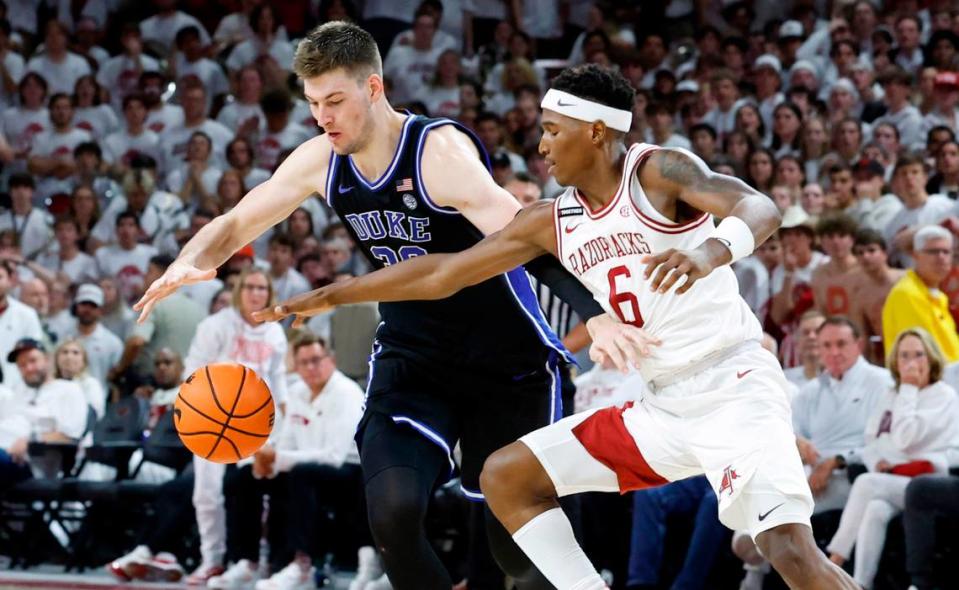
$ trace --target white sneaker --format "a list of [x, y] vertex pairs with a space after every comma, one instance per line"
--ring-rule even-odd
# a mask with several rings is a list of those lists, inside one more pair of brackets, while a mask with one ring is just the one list
[[367, 590], [367, 585], [382, 576], [384, 572], [378, 555], [373, 547], [367, 546], [359, 548], [358, 555], [358, 568], [356, 576], [349, 586], [349, 590]]
[[152, 561], [153, 557], [152, 553], [148, 547], [144, 545], [139, 545], [132, 551], [107, 565], [106, 569], [117, 578], [124, 581], [143, 579], [146, 575], [148, 571], [147, 566]]
[[201, 563], [185, 580], [185, 584], [189, 586], [200, 586], [205, 587], [210, 578], [221, 575], [225, 571], [221, 564]]
[[184, 570], [177, 560], [176, 556], [168, 552], [162, 552], [155, 555], [151, 561], [147, 565], [147, 572], [145, 579], [149, 581], [176, 582], [180, 580], [185, 574]]
[[367, 584], [364, 588], [364, 590], [392, 590], [392, 586], [385, 572], [381, 577]]
[[246, 559], [242, 559], [232, 565], [224, 572], [220, 575], [212, 577], [208, 580], [206, 586], [209, 588], [214, 588], [222, 590], [253, 590], [255, 584], [260, 578], [260, 574], [258, 569], [255, 564]]
[[299, 564], [294, 561], [279, 572], [267, 579], [256, 582], [255, 587], [256, 590], [315, 590], [317, 587], [315, 583], [315, 568], [311, 566], [308, 570], [304, 571]]

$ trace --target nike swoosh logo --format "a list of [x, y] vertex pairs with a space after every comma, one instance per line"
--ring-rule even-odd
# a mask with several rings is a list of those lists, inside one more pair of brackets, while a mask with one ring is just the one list
[[566, 234], [570, 234], [581, 225], [581, 223], [573, 226], [565, 226], [564, 230]]
[[574, 103], [564, 103], [560, 98], [557, 102], [558, 106], [562, 107], [575, 106], [577, 105]]
[[338, 189], [340, 194], [343, 194], [351, 191], [355, 188], [354, 186], [346, 187], [342, 186], [344, 185], [339, 185]]
[[750, 369], [745, 371], [739, 372], [737, 372], [737, 379], [741, 379], [754, 370], [755, 369]]
[[784, 502], [783, 502], [764, 513], [764, 514], [759, 514], [758, 519], [760, 522], [765, 520], [766, 516], [767, 517], [774, 511], [783, 505], [784, 505]]

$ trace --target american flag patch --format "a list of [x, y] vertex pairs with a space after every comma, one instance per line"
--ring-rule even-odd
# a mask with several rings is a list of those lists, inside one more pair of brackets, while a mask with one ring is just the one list
[[397, 182], [396, 187], [396, 192], [412, 191], [413, 187], [412, 178], [406, 178]]

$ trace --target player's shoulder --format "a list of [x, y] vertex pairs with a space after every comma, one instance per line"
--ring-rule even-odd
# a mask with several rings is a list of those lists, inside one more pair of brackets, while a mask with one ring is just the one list
[[465, 131], [458, 127], [453, 120], [439, 119], [430, 123], [428, 128], [424, 131], [425, 135], [423, 157], [429, 157], [446, 158], [450, 156], [463, 155], [475, 156], [477, 152], [475, 145]]

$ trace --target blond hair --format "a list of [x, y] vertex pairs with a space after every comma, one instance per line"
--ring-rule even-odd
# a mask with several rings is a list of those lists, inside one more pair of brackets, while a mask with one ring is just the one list
[[252, 275], [262, 275], [267, 281], [268, 295], [267, 308], [271, 308], [276, 304], [273, 282], [268, 272], [260, 268], [254, 267], [250, 267], [243, 270], [240, 274], [233, 289], [231, 306], [238, 312], [242, 314], [242, 304], [241, 295], [246, 278]]
[[898, 368], [898, 353], [902, 340], [908, 336], [914, 336], [921, 341], [930, 365], [929, 378], [930, 385], [941, 379], [946, 362], [940, 348], [932, 336], [925, 329], [918, 327], [914, 327], [903, 331], [896, 338], [887, 357], [887, 367], [892, 375], [897, 387], [901, 384], [901, 378]]

